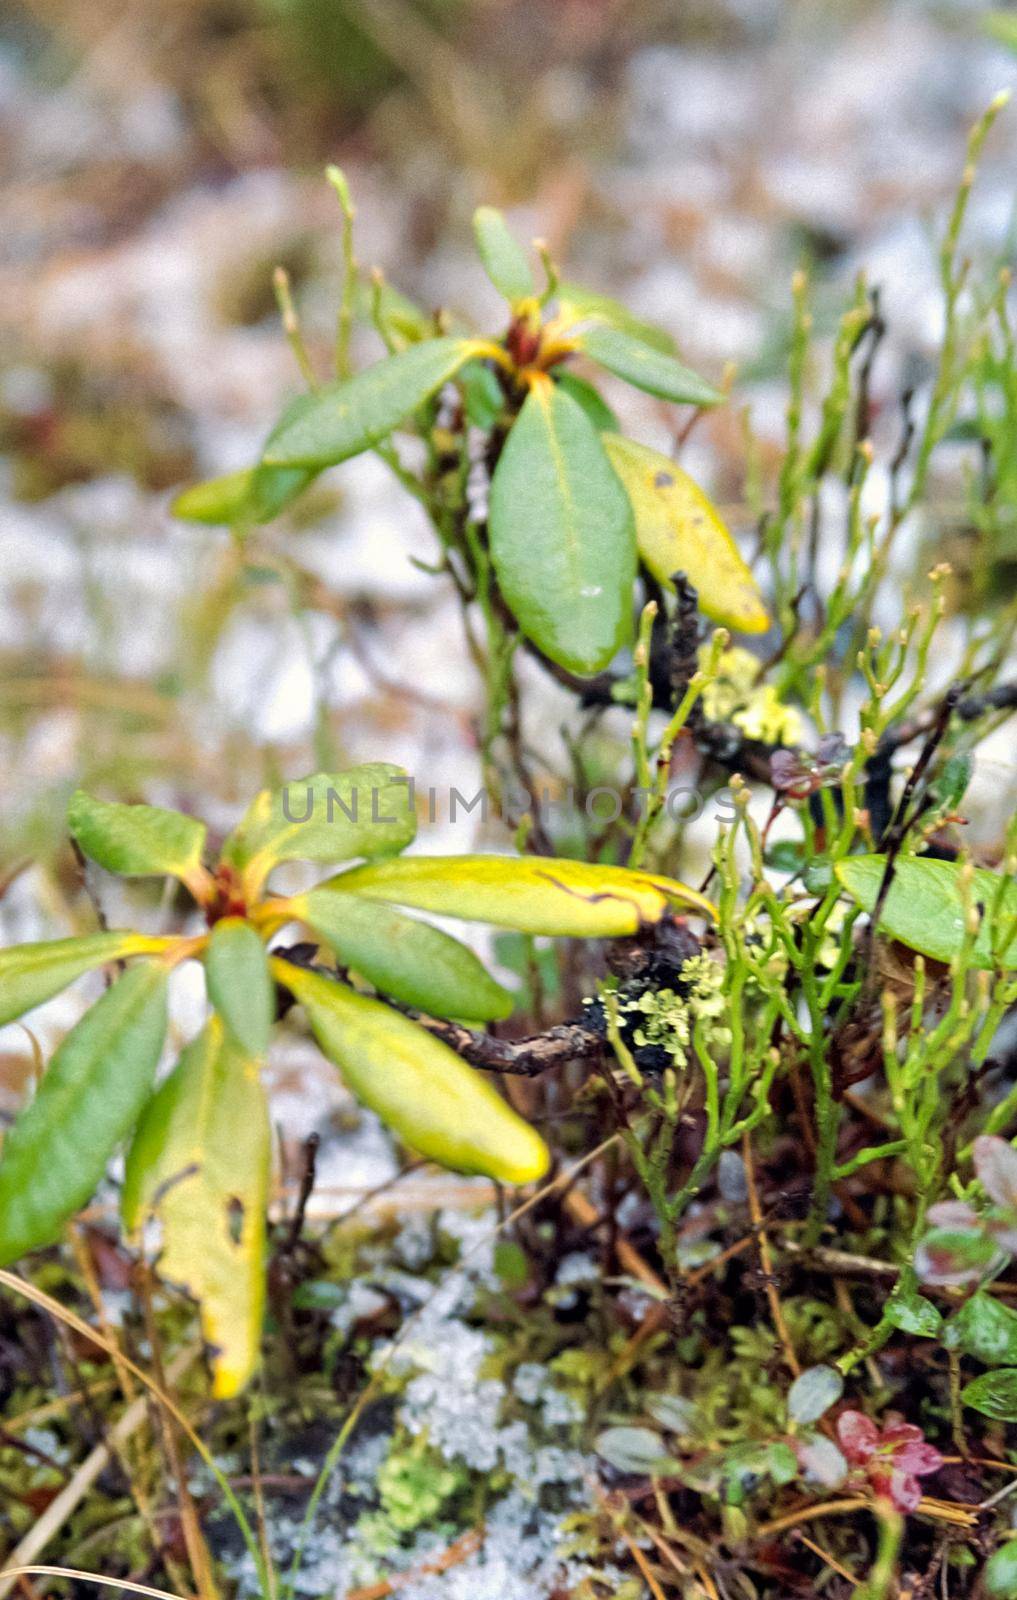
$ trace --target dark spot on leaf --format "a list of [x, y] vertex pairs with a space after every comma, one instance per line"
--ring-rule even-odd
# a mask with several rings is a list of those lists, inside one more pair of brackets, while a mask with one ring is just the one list
[[200, 1163], [192, 1162], [170, 1175], [158, 1186], [153, 1195], [150, 1204], [150, 1210], [156, 1210], [168, 1193], [180, 1183], [193, 1176], [197, 1175], [201, 1169]]
[[239, 1246], [242, 1241], [245, 1208], [243, 1203], [237, 1196], [231, 1196], [227, 1203], [227, 1224], [230, 1241], [234, 1246]]
[[671, 486], [676, 482], [674, 476], [665, 470], [660, 470], [655, 474], [654, 481], [654, 486], [658, 488], [663, 488]]

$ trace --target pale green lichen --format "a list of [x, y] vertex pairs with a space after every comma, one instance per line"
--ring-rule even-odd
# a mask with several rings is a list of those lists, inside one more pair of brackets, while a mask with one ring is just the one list
[[618, 996], [617, 1013], [633, 1022], [631, 1039], [637, 1048], [656, 1047], [665, 1050], [677, 1068], [687, 1067], [695, 1026], [699, 1021], [703, 1043], [707, 1048], [723, 1048], [730, 1042], [730, 1031], [716, 1021], [724, 1014], [723, 971], [706, 953], [685, 960], [680, 970], [681, 992], [672, 988], [649, 989], [636, 996]]
[[[759, 658], [744, 647], [736, 646], [723, 652], [719, 657], [716, 674], [703, 690], [702, 703], [705, 714], [712, 721], [727, 721], [740, 729], [748, 738], [768, 743], [796, 744], [803, 735], [802, 718], [796, 710], [783, 702], [772, 684], [756, 686], [763, 667]], [[700, 667], [706, 671], [709, 658], [709, 646], [703, 646], [699, 653]]]

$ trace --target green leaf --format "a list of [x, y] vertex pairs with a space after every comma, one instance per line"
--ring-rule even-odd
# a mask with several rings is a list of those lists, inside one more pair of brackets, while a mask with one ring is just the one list
[[674, 339], [663, 330], [631, 313], [623, 304], [613, 298], [571, 282], [562, 282], [558, 288], [556, 296], [561, 314], [566, 321], [596, 322], [621, 330], [665, 355], [673, 355], [675, 351]]
[[484, 270], [494, 286], [510, 303], [514, 304], [535, 294], [534, 280], [527, 256], [511, 233], [501, 212], [490, 206], [482, 206], [474, 212], [473, 226], [476, 245]]
[[78, 790], [72, 795], [68, 809], [68, 825], [71, 833], [85, 855], [109, 871], [128, 876], [173, 875], [187, 883], [199, 871], [207, 831], [204, 824], [177, 811], [157, 807], [106, 802]]
[[146, 962], [127, 973], [91, 1008], [64, 1039], [51, 1060], [34, 1097], [6, 1136], [0, 1156], [0, 1264], [10, 1263], [28, 1250], [54, 1242], [66, 1220], [86, 1202], [105, 1172], [110, 1155], [135, 1122], [149, 1093], [167, 1028], [166, 973], [162, 965]]
[[223, 846], [223, 861], [243, 873], [248, 894], [256, 893], [273, 867], [281, 861], [304, 860], [331, 863], [362, 857], [369, 858], [401, 851], [413, 840], [417, 828], [411, 781], [400, 767], [387, 763], [368, 763], [337, 774], [319, 773], [292, 782], [275, 791], [263, 790]]
[[929, 785], [930, 796], [939, 804], [953, 811], [959, 806], [970, 783], [973, 770], [972, 758], [967, 755], [955, 755], [948, 758]]
[[471, 361], [466, 364], [460, 374], [466, 416], [472, 426], [488, 431], [492, 428], [504, 409], [505, 397], [497, 376], [491, 366], [481, 361]]
[[554, 375], [555, 385], [576, 402], [599, 433], [619, 431], [619, 423], [615, 414], [592, 384], [577, 375], [566, 370], [559, 370]]
[[408, 917], [380, 903], [371, 903], [324, 886], [288, 902], [291, 910], [328, 944], [340, 962], [361, 974], [385, 995], [435, 1016], [485, 1021], [508, 1017], [513, 1005], [512, 996], [491, 977], [474, 953], [445, 932]]
[[263, 458], [266, 465], [323, 469], [356, 455], [379, 443], [458, 371], [477, 350], [477, 341], [446, 337], [419, 342], [346, 380], [300, 398], [270, 435]]
[[660, 584], [673, 592], [673, 576], [681, 570], [696, 588], [701, 611], [714, 620], [742, 632], [761, 633], [771, 622], [758, 588], [731, 535], [713, 505], [696, 483], [668, 457], [615, 433], [607, 433], [603, 441], [610, 461], [632, 503], [639, 556]]
[[315, 472], [302, 468], [253, 467], [202, 482], [183, 490], [171, 503], [171, 513], [179, 519], [212, 525], [239, 527], [269, 522], [303, 492], [315, 476]]
[[785, 1440], [773, 1440], [763, 1446], [763, 1459], [769, 1476], [776, 1485], [782, 1486], [794, 1481], [799, 1476], [799, 1465], [797, 1457], [791, 1446]]
[[265, 1274], [265, 1214], [268, 1196], [270, 1139], [269, 1120], [256, 1059], [242, 1051], [215, 1018], [182, 1054], [179, 1062], [146, 1109], [129, 1153], [122, 1202], [125, 1225], [134, 1232], [150, 1215], [158, 1218], [162, 1230], [161, 1277], [182, 1287], [200, 1302], [202, 1332], [212, 1351], [215, 1396], [226, 1399], [240, 1392], [257, 1364], [263, 1313]]
[[991, 1294], [979, 1292], [972, 1296], [947, 1323], [942, 1337], [949, 1348], [958, 1348], [968, 1355], [991, 1366], [1017, 1365], [1017, 1312], [1001, 1303]]
[[897, 1290], [886, 1303], [885, 1316], [892, 1326], [903, 1332], [920, 1337], [933, 1338], [938, 1337], [943, 1325], [943, 1318], [938, 1308], [930, 1301], [914, 1291], [915, 1290]]
[[978, 1279], [999, 1256], [999, 1248], [986, 1232], [957, 1228], [937, 1227], [930, 1230], [920, 1242], [915, 1255], [915, 1264], [919, 1275], [925, 1282], [937, 1284], [963, 1284]]
[[[985, 1593], [989, 1600], [1017, 1600], [1017, 1535], [1008, 1539], [995, 1550], [986, 1565], [983, 1575]], [[1014, 18], [1014, 43], [1017, 48], [1017, 18]]]
[[595, 326], [575, 336], [575, 345], [594, 361], [635, 387], [664, 399], [704, 407], [722, 404], [724, 394], [673, 357], [662, 353], [629, 334], [615, 328]]
[[560, 388], [545, 380], [532, 387], [500, 457], [491, 486], [489, 520], [491, 554], [501, 591], [524, 633], [552, 660], [577, 673], [591, 674], [606, 666], [631, 633], [632, 586], [635, 574], [635, 537], [629, 501], [608, 461], [598, 434], [580, 407]]
[[503, 1286], [508, 1290], [518, 1290], [525, 1287], [530, 1277], [530, 1263], [527, 1254], [515, 1240], [501, 1240], [495, 1245], [493, 1259], [494, 1270]]
[[0, 951], [0, 1026], [8, 1023], [59, 993], [85, 973], [111, 962], [142, 954], [158, 953], [173, 941], [126, 932], [111, 931], [85, 936], [13, 946]]
[[763, 858], [764, 864], [782, 873], [796, 874], [801, 871], [805, 861], [805, 846], [801, 840], [784, 839], [775, 841], [766, 848]]
[[541, 1137], [510, 1108], [494, 1089], [444, 1044], [382, 1002], [359, 995], [347, 987], [277, 959], [272, 964], [274, 975], [303, 1005], [322, 1051], [338, 1066], [353, 1093], [370, 1108], [409, 1146], [444, 1166], [514, 1184], [535, 1181], [546, 1172], [550, 1157]]
[[275, 1014], [274, 992], [264, 945], [254, 928], [241, 918], [225, 918], [214, 925], [204, 959], [209, 998], [236, 1042], [251, 1056], [260, 1057], [267, 1049]]
[[983, 1374], [965, 1387], [960, 1396], [964, 1404], [991, 1418], [1004, 1421], [1017, 1421], [1017, 1368], [1004, 1368]]
[[635, 933], [642, 925], [657, 922], [672, 904], [686, 905], [714, 919], [717, 913], [711, 902], [696, 891], [672, 879], [624, 868], [552, 858], [481, 855], [452, 857], [411, 856], [357, 868], [329, 880], [328, 888], [350, 892], [366, 899], [409, 906], [432, 913], [468, 920], [488, 922], [536, 935], [587, 937], [618, 937]]
[[848, 1463], [835, 1443], [818, 1432], [804, 1434], [797, 1442], [799, 1461], [805, 1481], [818, 1483], [827, 1488], [837, 1488], [848, 1475]]
[[616, 1426], [602, 1430], [595, 1440], [594, 1447], [598, 1455], [617, 1470], [627, 1474], [650, 1475], [680, 1471], [682, 1464], [669, 1456], [661, 1436], [646, 1427]]
[[787, 1408], [790, 1420], [801, 1425], [815, 1422], [827, 1412], [841, 1397], [844, 1387], [843, 1377], [837, 1370], [827, 1365], [818, 1365], [805, 1370], [795, 1379], [788, 1393]]
[[669, 1394], [662, 1394], [647, 1398], [646, 1409], [653, 1419], [670, 1432], [679, 1437], [694, 1437], [699, 1420], [697, 1407], [692, 1401], [683, 1397]]
[[[965, 928], [964, 903], [961, 891], [961, 864], [922, 857], [898, 857], [893, 880], [880, 917], [879, 929], [909, 947], [947, 964], [962, 950]], [[1000, 899], [998, 920], [1004, 930], [1014, 929], [1017, 916], [1017, 881], [1010, 879], [1004, 884], [1000, 875], [986, 869], [975, 869], [971, 882], [970, 903], [982, 912], [981, 927], [974, 943], [972, 961], [976, 967], [990, 968], [994, 965], [991, 945], [993, 908]], [[836, 871], [842, 884], [865, 912], [873, 912], [886, 868], [884, 855], [851, 856], [837, 864]], [[1006, 949], [1000, 953], [1003, 969], [1017, 967], [1017, 931], [1013, 932]]]

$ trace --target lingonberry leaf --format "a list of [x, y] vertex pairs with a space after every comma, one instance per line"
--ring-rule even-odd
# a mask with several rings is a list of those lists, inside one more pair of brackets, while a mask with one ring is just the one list
[[789, 1417], [794, 1423], [805, 1424], [817, 1421], [841, 1398], [844, 1386], [843, 1378], [837, 1370], [827, 1365], [818, 1365], [805, 1370], [795, 1379], [788, 1393], [787, 1408]]
[[[964, 948], [966, 908], [959, 863], [920, 857], [907, 857], [896, 860], [894, 875], [880, 915], [879, 930], [915, 950], [947, 964]], [[971, 876], [969, 903], [972, 913], [980, 917], [980, 927], [972, 948], [973, 965], [991, 969], [997, 962], [1005, 969], [1014, 969], [1017, 961], [1017, 882], [985, 869], [976, 869]], [[865, 911], [873, 912], [883, 881], [886, 859], [883, 855], [864, 855], [845, 858], [835, 868], [842, 885]], [[994, 946], [994, 936], [1007, 946]]]
[[1017, 1368], [1002, 1368], [981, 1375], [966, 1386], [960, 1395], [964, 1404], [986, 1416], [1003, 1421], [1017, 1421]]
[[951, 1348], [958, 1348], [966, 1354], [991, 1366], [1017, 1366], [1017, 1311], [1003, 1304], [991, 1294], [981, 1291], [972, 1296], [948, 1322], [943, 1333], [943, 1341]]
[[595, 1448], [598, 1455], [620, 1472], [642, 1476], [662, 1474], [681, 1470], [681, 1463], [670, 1457], [660, 1435], [645, 1427], [631, 1426], [616, 1426], [602, 1430], [595, 1440]]
[[1017, 1210], [1017, 1150], [1008, 1141], [997, 1135], [982, 1135], [975, 1140], [973, 1152], [975, 1171], [987, 1194], [998, 1205]]

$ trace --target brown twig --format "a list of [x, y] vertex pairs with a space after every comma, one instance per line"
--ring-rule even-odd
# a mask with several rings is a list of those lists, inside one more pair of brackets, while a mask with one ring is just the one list
[[541, 1034], [518, 1040], [501, 1040], [453, 1022], [419, 1015], [414, 1019], [429, 1032], [441, 1039], [470, 1064], [481, 1069], [512, 1075], [532, 1077], [578, 1060], [593, 1060], [604, 1052], [605, 1042], [601, 1035], [579, 1023], [559, 1024]]
[[749, 1134], [745, 1132], [742, 1139], [742, 1155], [746, 1174], [750, 1215], [758, 1239], [760, 1259], [767, 1299], [773, 1324], [783, 1350], [786, 1363], [793, 1377], [797, 1378], [801, 1369], [784, 1315], [777, 1288], [772, 1256], [759, 1197]]
[[482, 1537], [480, 1530], [475, 1529], [469, 1531], [441, 1554], [428, 1560], [413, 1568], [378, 1583], [359, 1588], [348, 1593], [347, 1600], [385, 1600], [400, 1589], [427, 1576], [442, 1574], [466, 1560], [480, 1548]]

